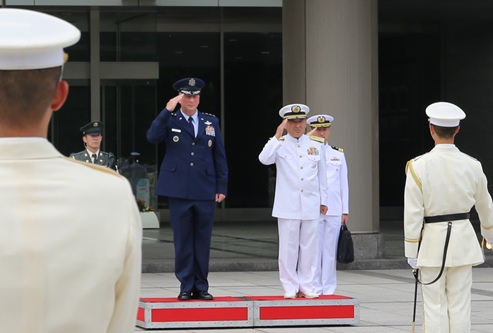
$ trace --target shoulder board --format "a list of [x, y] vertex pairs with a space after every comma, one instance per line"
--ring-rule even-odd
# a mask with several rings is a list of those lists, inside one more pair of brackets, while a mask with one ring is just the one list
[[279, 137], [279, 141], [284, 141], [285, 139], [285, 138], [283, 135], [280, 139]]
[[312, 135], [311, 137], [310, 135], [310, 138], [311, 140], [323, 143], [326, 141], [324, 139], [317, 136]]
[[405, 172], [406, 174], [409, 168], [410, 166], [411, 168], [412, 162], [416, 161], [422, 156], [424, 155], [420, 155], [418, 156], [417, 156], [413, 158], [406, 163], [405, 170]]
[[212, 114], [201, 112], [203, 115], [206, 115], [216, 118], [216, 116]]
[[108, 152], [100, 151], [100, 154], [105, 156], [109, 156], [110, 157], [115, 155], [111, 152]]
[[344, 150], [342, 148], [334, 146], [331, 146], [331, 148], [340, 152], [343, 152]]
[[80, 151], [82, 152], [72, 153], [71, 153], [69, 157], [73, 158], [81, 156], [84, 156], [85, 151]]

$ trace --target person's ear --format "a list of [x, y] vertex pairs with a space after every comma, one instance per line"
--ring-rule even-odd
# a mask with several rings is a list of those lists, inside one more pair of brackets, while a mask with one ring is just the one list
[[62, 107], [66, 100], [68, 95], [69, 90], [69, 86], [67, 82], [63, 80], [58, 82], [55, 94], [50, 105], [50, 107], [53, 111], [57, 111], [58, 110]]

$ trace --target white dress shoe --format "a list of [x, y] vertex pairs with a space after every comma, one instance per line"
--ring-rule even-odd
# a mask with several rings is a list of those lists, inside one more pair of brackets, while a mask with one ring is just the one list
[[284, 298], [289, 299], [295, 299], [296, 297], [296, 293], [292, 292], [294, 293], [286, 293], [284, 294]]
[[320, 297], [319, 296], [319, 295], [315, 293], [303, 292], [299, 292], [298, 296], [304, 298], [311, 299]]

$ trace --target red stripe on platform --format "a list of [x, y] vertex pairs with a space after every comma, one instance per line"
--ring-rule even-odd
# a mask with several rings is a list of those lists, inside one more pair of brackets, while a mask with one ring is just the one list
[[137, 316], [137, 320], [144, 321], [145, 319], [145, 309], [141, 307], [139, 307], [138, 310]]
[[354, 318], [354, 305], [338, 305], [336, 306], [277, 306], [273, 307], [269, 306], [261, 306], [259, 309], [260, 320], [282, 320], [305, 319], [324, 319], [347, 318]]
[[204, 321], [244, 321], [248, 320], [248, 308], [231, 308], [200, 308], [178, 309], [153, 309], [151, 314], [152, 322], [181, 322]]
[[216, 297], [211, 301], [207, 301], [196, 299], [189, 300], [187, 301], [181, 301], [174, 297], [172, 298], [141, 298], [139, 299], [143, 302], [154, 303], [173, 303], [178, 302], [182, 303], [199, 302], [205, 302], [209, 303], [214, 302], [234, 302], [245, 301], [244, 299], [235, 297], [227, 296], [225, 297]]
[[344, 296], [338, 295], [322, 295], [317, 298], [308, 299], [306, 298], [286, 299], [282, 296], [246, 296], [243, 298], [248, 299], [262, 301], [272, 301], [276, 300], [291, 301], [302, 301], [323, 300], [334, 300], [347, 299], [351, 299], [351, 297]]

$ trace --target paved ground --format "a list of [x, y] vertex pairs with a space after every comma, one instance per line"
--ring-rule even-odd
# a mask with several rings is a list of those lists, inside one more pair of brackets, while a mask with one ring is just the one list
[[[339, 283], [336, 293], [342, 295], [353, 297], [360, 301], [360, 322], [358, 326], [326, 327], [298, 327], [254, 328], [183, 329], [153, 330], [149, 332], [179, 332], [183, 333], [194, 332], [206, 333], [219, 332], [234, 332], [241, 333], [262, 332], [266, 333], [325, 332], [376, 332], [380, 333], [395, 332], [411, 332], [413, 306], [414, 280], [410, 269], [399, 269], [395, 270], [346, 270], [338, 272]], [[214, 296], [281, 295], [282, 291], [276, 271], [257, 271], [255, 272], [214, 272], [210, 274], [210, 291]], [[491, 333], [493, 325], [493, 268], [473, 268], [472, 313], [472, 333]], [[142, 297], [176, 297], [178, 292], [178, 284], [173, 273], [143, 274], [141, 293]], [[422, 305], [419, 296], [415, 333], [421, 332]], [[136, 332], [145, 331], [136, 327]]]
[[[384, 236], [384, 249], [382, 258], [367, 262], [363, 265], [342, 265], [338, 271], [339, 286], [335, 293], [359, 299], [360, 303], [360, 322], [357, 326], [335, 327], [297, 327], [222, 329], [197, 329], [153, 330], [149, 332], [198, 332], [202, 333], [219, 332], [247, 333], [254, 332], [274, 333], [323, 332], [411, 332], [411, 326], [413, 309], [414, 281], [411, 271], [408, 267], [404, 256], [403, 245], [402, 221], [383, 221], [380, 226], [380, 231]], [[213, 234], [211, 252], [210, 292], [216, 296], [257, 296], [282, 295], [282, 289], [278, 280], [277, 263], [277, 226], [274, 220], [263, 222], [236, 222], [215, 224]], [[174, 254], [171, 229], [166, 225], [161, 225], [160, 229], [144, 229], [143, 262], [142, 297], [176, 297], [179, 291], [179, 285], [173, 273], [174, 263]], [[493, 251], [486, 251], [486, 264], [473, 269], [472, 312], [472, 333], [493, 333]], [[418, 298], [416, 333], [421, 332], [422, 305]], [[135, 332], [143, 332], [138, 327]], [[473, 225], [478, 229], [476, 220]], [[356, 257], [355, 263], [361, 259]]]

